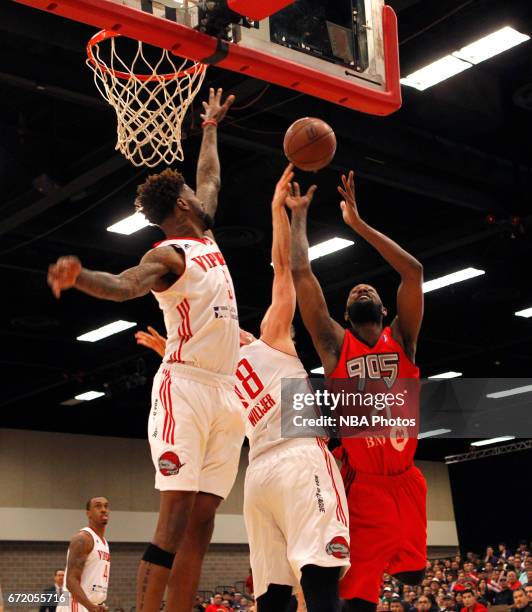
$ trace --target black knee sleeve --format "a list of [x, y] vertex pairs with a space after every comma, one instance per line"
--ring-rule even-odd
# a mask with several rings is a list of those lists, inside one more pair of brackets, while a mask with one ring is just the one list
[[339, 608], [338, 584], [340, 575], [340, 567], [322, 567], [314, 565], [307, 565], [302, 568], [301, 584], [308, 612], [337, 612]]
[[171, 553], [160, 548], [154, 544], [150, 543], [147, 548], [142, 558], [143, 561], [170, 569], [172, 568], [173, 562], [175, 557], [175, 553]]
[[291, 601], [292, 593], [292, 587], [287, 585], [270, 584], [266, 593], [257, 598], [258, 612], [288, 612]]
[[344, 609], [345, 612], [375, 612], [377, 608], [377, 604], [369, 601], [357, 598], [353, 598], [345, 602]]

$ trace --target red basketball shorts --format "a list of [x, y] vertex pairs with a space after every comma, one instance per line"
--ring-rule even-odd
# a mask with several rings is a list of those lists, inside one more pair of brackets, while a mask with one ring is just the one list
[[426, 562], [426, 499], [427, 489], [426, 482], [419, 469], [414, 466], [402, 474], [391, 476], [357, 473], [348, 495], [348, 504], [350, 524], [351, 558], [351, 567], [340, 584], [340, 596], [345, 599], [358, 598], [377, 603], [384, 572], [392, 575], [402, 572], [424, 570]]

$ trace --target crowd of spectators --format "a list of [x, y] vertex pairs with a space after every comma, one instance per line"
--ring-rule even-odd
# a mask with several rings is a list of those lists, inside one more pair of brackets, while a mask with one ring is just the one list
[[[384, 575], [377, 612], [489, 612], [508, 612], [532, 612], [532, 556], [530, 543], [522, 541], [514, 552], [502, 543], [495, 549], [489, 545], [482, 556], [469, 551], [464, 559], [460, 554], [450, 558], [427, 561], [426, 574], [423, 584], [416, 586], [405, 586], [388, 575]], [[256, 607], [253, 595], [253, 585], [251, 574], [246, 583], [245, 594], [230, 588], [216, 593], [206, 601], [199, 594], [192, 612], [256, 612]], [[294, 598], [294, 611], [305, 612], [304, 602], [300, 600], [299, 606]]]
[[426, 576], [421, 585], [410, 587], [401, 584], [388, 575], [384, 575], [378, 612], [487, 612], [487, 609], [499, 605], [494, 610], [518, 612], [532, 612], [532, 558], [531, 549], [528, 542], [522, 540], [517, 549], [511, 552], [503, 542], [499, 544], [496, 550], [491, 546], [487, 547], [483, 556], [469, 551], [465, 558], [458, 554], [451, 558], [427, 561]]

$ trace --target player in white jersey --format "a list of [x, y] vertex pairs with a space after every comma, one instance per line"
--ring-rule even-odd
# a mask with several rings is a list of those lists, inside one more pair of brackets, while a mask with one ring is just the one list
[[232, 487], [236, 476], [244, 429], [234, 391], [234, 372], [238, 361], [239, 329], [235, 295], [227, 265], [210, 232], [217, 205], [220, 186], [220, 167], [217, 150], [217, 127], [235, 98], [231, 96], [222, 104], [222, 90], [211, 90], [209, 102], [204, 102], [203, 139], [198, 162], [196, 193], [186, 184], [182, 175], [169, 169], [150, 177], [139, 187], [136, 208], [164, 232], [166, 239], [145, 255], [138, 266], [116, 275], [86, 270], [75, 257], [64, 257], [49, 268], [48, 282], [57, 298], [64, 289], [74, 287], [97, 298], [120, 301], [136, 298], [152, 291], [163, 311], [169, 340], [167, 353], [154, 382], [148, 430], [152, 456], [156, 470], [155, 487], [160, 490], [160, 512], [155, 534], [140, 563], [137, 587], [137, 612], [158, 612], [165, 589], [168, 584], [167, 608], [175, 612], [189, 612], [196, 592], [202, 561], [212, 535], [216, 508]]
[[106, 600], [110, 571], [110, 555], [109, 546], [105, 538], [105, 531], [109, 517], [109, 501], [103, 497], [96, 497], [88, 500], [86, 507], [88, 526], [81, 529], [71, 540], [67, 555], [67, 563], [64, 582], [66, 589], [62, 594], [68, 598], [68, 605], [61, 605], [57, 606], [57, 612], [102, 612], [107, 609], [104, 604]]
[[[338, 580], [349, 569], [349, 538], [347, 504], [340, 474], [333, 458], [322, 440], [314, 438], [285, 439], [281, 438], [281, 379], [286, 378], [307, 378], [307, 374], [297, 355], [291, 333], [291, 327], [297, 303], [290, 266], [290, 226], [285, 207], [288, 191], [293, 172], [289, 165], [278, 184], [272, 203], [273, 236], [272, 255], [274, 274], [271, 305], [262, 321], [260, 339], [241, 331], [240, 359], [236, 371], [237, 383], [235, 389], [243, 408], [250, 448], [245, 485], [244, 514], [249, 540], [255, 592], [259, 612], [282, 612], [287, 609], [293, 591], [302, 587], [309, 612], [335, 612], [339, 607]], [[149, 333], [137, 332], [137, 341], [167, 356], [169, 351], [164, 339], [151, 328]], [[314, 192], [314, 186], [304, 197], [310, 200]]]

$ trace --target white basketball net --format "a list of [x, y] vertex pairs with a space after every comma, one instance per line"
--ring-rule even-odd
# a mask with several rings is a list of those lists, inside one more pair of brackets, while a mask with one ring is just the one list
[[[175, 57], [168, 50], [160, 50], [160, 58], [155, 62], [147, 60], [142, 41], [137, 41], [137, 48], [132, 60], [127, 63], [119, 56], [117, 49], [117, 33], [104, 31], [97, 34], [89, 43], [87, 65], [93, 70], [96, 86], [105, 100], [114, 108], [117, 118], [117, 149], [136, 166], [154, 167], [162, 163], [169, 165], [184, 158], [181, 142], [183, 120], [188, 109], [202, 85], [206, 72], [207, 65]], [[100, 50], [100, 44], [106, 40], [111, 49]]]

